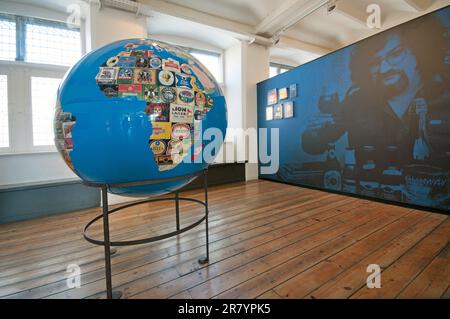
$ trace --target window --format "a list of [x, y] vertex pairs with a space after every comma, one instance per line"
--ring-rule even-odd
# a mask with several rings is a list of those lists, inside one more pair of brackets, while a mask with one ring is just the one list
[[73, 65], [81, 56], [81, 45], [80, 32], [58, 27], [38, 25], [27, 23], [25, 37], [26, 38], [25, 59], [28, 62], [64, 65]]
[[57, 89], [61, 80], [68, 69], [72, 65], [80, 58], [82, 53], [81, 36], [79, 27], [60, 22], [0, 13], [0, 154], [14, 153], [51, 152], [55, 151], [53, 132], [53, 119]]
[[81, 37], [79, 28], [65, 23], [27, 17], [1, 14], [0, 15], [0, 60], [24, 61], [35, 63], [40, 63], [69, 66], [75, 63], [81, 56]]
[[7, 75], [0, 75], [0, 148], [9, 147], [9, 134], [8, 113], [8, 94], [7, 79]]
[[32, 109], [32, 120], [33, 146], [54, 145], [54, 135], [52, 127], [52, 124], [56, 99], [57, 90], [61, 79], [57, 78], [35, 77], [31, 77], [31, 87]]
[[200, 51], [191, 49], [190, 53], [202, 63], [211, 73], [218, 82], [222, 82], [221, 68], [221, 59], [220, 54], [213, 53], [204, 51]]
[[0, 17], [0, 59], [5, 60], [15, 60], [16, 56], [16, 22], [5, 18]]
[[294, 68], [292, 67], [280, 64], [272, 63], [270, 63], [269, 72], [269, 76], [270, 78], [277, 75], [281, 74], [290, 70]]

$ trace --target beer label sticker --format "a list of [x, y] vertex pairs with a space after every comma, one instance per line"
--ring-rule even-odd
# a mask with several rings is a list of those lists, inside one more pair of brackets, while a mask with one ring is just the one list
[[195, 93], [195, 104], [200, 107], [204, 107], [206, 104], [206, 97], [204, 93], [200, 91], [199, 91]]
[[192, 85], [191, 83], [192, 77], [188, 75], [182, 74], [176, 74], [176, 86], [179, 87], [184, 87], [190, 89], [192, 89]]
[[191, 67], [187, 64], [181, 64], [180, 68], [183, 73], [191, 75], [192, 73]]
[[116, 66], [119, 61], [119, 58], [116, 56], [112, 57], [111, 57], [107, 60], [106, 64], [108, 67], [112, 67]]
[[171, 87], [167, 87], [161, 86], [160, 89], [160, 96], [162, 101], [166, 103], [172, 103], [176, 101], [177, 97], [177, 92], [175, 88]]
[[178, 139], [173, 139], [169, 141], [166, 154], [168, 155], [181, 154], [182, 154], [183, 150], [183, 141]]
[[132, 56], [127, 57], [123, 56], [120, 56], [118, 61], [117, 66], [122, 67], [135, 67], [136, 61], [136, 57]]
[[134, 78], [133, 83], [136, 84], [156, 84], [156, 70], [147, 68], [136, 68], [134, 71]]
[[151, 122], [169, 122], [169, 117], [170, 105], [165, 103], [150, 103], [152, 102], [148, 103], [146, 107], [145, 112], [150, 119]]
[[133, 80], [134, 68], [126, 67], [124, 68], [120, 68], [118, 72], [117, 82], [120, 84], [131, 84]]
[[162, 70], [161, 72], [160, 70], [158, 77], [160, 84], [167, 86], [170, 86], [174, 84], [174, 76], [172, 72], [166, 70]]
[[152, 134], [150, 138], [152, 140], [158, 140], [169, 139], [171, 138], [172, 124], [169, 122], [152, 122]]
[[177, 88], [177, 104], [189, 106], [193, 106], [194, 104], [194, 91], [192, 90], [180, 88]]
[[180, 65], [178, 61], [170, 58], [168, 59], [163, 59], [162, 64], [162, 68], [165, 70], [171, 71], [176, 73], [180, 72]]
[[158, 103], [159, 101], [159, 94], [160, 96], [159, 86], [155, 85], [143, 85], [144, 89], [144, 97], [146, 101], [154, 103]]
[[172, 127], [171, 139], [186, 139], [190, 137], [190, 126], [187, 124], [174, 124]]
[[128, 57], [132, 54], [131, 53], [130, 51], [121, 51], [123, 52], [119, 52], [118, 55], [120, 57]]
[[151, 57], [149, 60], [149, 66], [152, 68], [156, 69], [160, 69], [162, 64], [161, 59], [157, 57]]
[[192, 123], [193, 121], [193, 106], [188, 106], [175, 104], [171, 104], [170, 107], [170, 121], [176, 123]]
[[108, 97], [117, 97], [118, 95], [118, 85], [111, 84], [113, 85], [100, 85], [100, 88], [104, 95]]
[[137, 93], [141, 93], [142, 91], [142, 86], [137, 84], [119, 84], [118, 89], [119, 92]]
[[116, 84], [117, 82], [118, 68], [116, 67], [100, 67], [100, 69], [96, 77], [96, 79], [97, 83], [102, 84]]
[[155, 140], [150, 142], [150, 147], [154, 155], [161, 155], [165, 153], [166, 149], [166, 145], [164, 141], [159, 140]]
[[136, 67], [141, 68], [146, 68], [148, 64], [147, 65], [147, 61], [146, 58], [142, 56], [138, 56], [136, 59]]

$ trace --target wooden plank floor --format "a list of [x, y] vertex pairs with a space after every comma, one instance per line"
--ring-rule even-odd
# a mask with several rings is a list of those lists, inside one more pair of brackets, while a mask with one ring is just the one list
[[[200, 266], [196, 259], [205, 253], [204, 225], [173, 238], [156, 243], [130, 247], [120, 247], [112, 259], [113, 269], [113, 287], [122, 291], [125, 298], [450, 298], [450, 220], [448, 216], [265, 181], [256, 181], [210, 188], [210, 266]], [[83, 226], [100, 211], [96, 209], [70, 213], [0, 226], [0, 298], [105, 298], [105, 292], [103, 248], [86, 242], [82, 237]], [[136, 206], [111, 216], [112, 240], [136, 239], [175, 230], [174, 204], [164, 202]], [[182, 203], [182, 225], [187, 225], [202, 216], [202, 208], [193, 203]], [[366, 285], [368, 264], [379, 264], [382, 270], [380, 289], [368, 289]], [[72, 289], [67, 288], [68, 264], [78, 264], [81, 268], [81, 288]], [[89, 231], [92, 237], [102, 238], [102, 228], [100, 222]], [[202, 191], [191, 191], [184, 194], [202, 199]]]

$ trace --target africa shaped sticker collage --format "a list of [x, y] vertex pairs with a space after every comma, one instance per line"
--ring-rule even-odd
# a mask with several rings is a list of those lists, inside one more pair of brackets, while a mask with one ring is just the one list
[[59, 101], [56, 102], [56, 109], [54, 123], [55, 145], [57, 149], [63, 156], [66, 162], [73, 171], [73, 165], [69, 155], [73, 148], [72, 134], [72, 130], [76, 122], [76, 118], [69, 112], [63, 112], [61, 105]]
[[149, 139], [149, 145], [154, 156], [155, 161], [160, 171], [169, 170], [179, 164], [188, 153], [197, 135], [201, 122], [205, 115], [213, 106], [213, 99], [204, 92], [198, 84], [197, 79], [189, 63], [181, 63], [176, 59], [168, 57], [167, 59], [161, 58], [151, 50], [138, 50], [136, 44], [130, 43], [125, 46], [125, 50], [114, 56], [110, 57], [99, 69], [96, 79], [98, 85], [106, 97], [127, 97], [134, 96], [141, 100], [146, 100], [145, 112], [151, 122], [153, 131]]

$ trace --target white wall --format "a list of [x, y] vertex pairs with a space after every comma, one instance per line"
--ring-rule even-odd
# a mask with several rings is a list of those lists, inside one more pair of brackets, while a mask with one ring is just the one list
[[[244, 121], [245, 129], [253, 128], [257, 129], [257, 89], [256, 84], [268, 78], [269, 74], [269, 57], [270, 53], [268, 48], [257, 44], [245, 44], [243, 47], [243, 53], [244, 59], [243, 64], [244, 86], [245, 91], [244, 100]], [[246, 180], [251, 180], [258, 179], [258, 164], [254, 163], [248, 163], [246, 166]], [[249, 150], [249, 152], [257, 152], [257, 145], [253, 144]]]
[[120, 11], [112, 8], [102, 7], [99, 11], [97, 5], [91, 4], [89, 14], [87, 18], [89, 26], [88, 28], [90, 32], [90, 44], [92, 49], [94, 49], [115, 41], [130, 38], [147, 38], [146, 18], [132, 13]]

